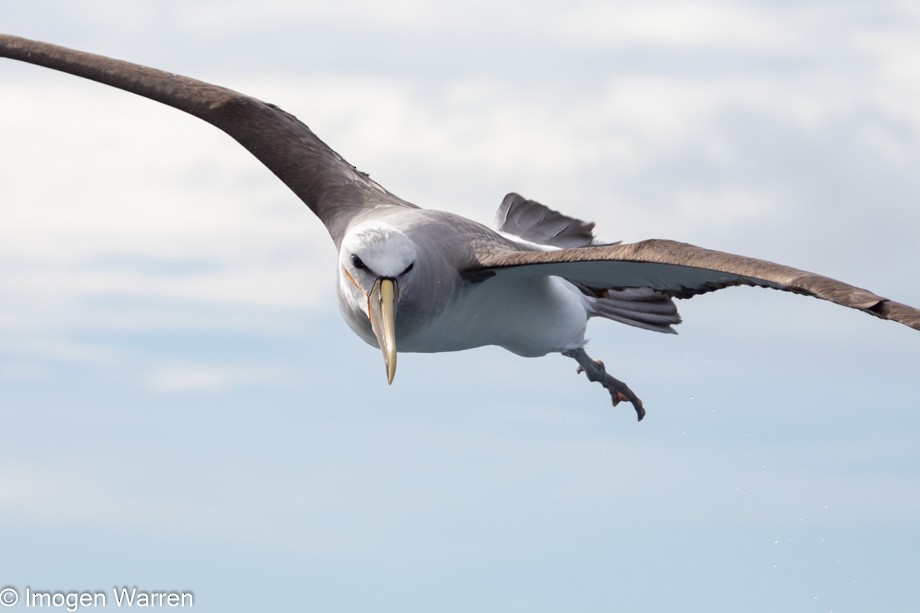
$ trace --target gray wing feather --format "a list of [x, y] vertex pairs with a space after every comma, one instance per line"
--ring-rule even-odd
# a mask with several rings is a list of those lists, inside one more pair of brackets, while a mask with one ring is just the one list
[[563, 248], [571, 248], [591, 245], [594, 240], [593, 230], [594, 224], [567, 216], [532, 200], [528, 200], [515, 193], [508, 193], [501, 204], [496, 215], [495, 226], [497, 230], [535, 244]]
[[223, 130], [253, 154], [294, 192], [321, 219], [338, 247], [350, 221], [362, 212], [382, 206], [415, 207], [389, 192], [348, 163], [294, 116], [273, 105], [231, 90], [182, 76], [102, 56], [0, 33], [0, 56], [39, 65], [96, 81], [146, 97], [189, 113]]
[[549, 275], [563, 277], [577, 284], [599, 290], [636, 287], [647, 287], [676, 298], [685, 298], [736, 285], [760, 286], [812, 296], [852, 308], [920, 330], [920, 310], [879, 296], [869, 291], [823, 276], [767, 261], [706, 249], [689, 244], [666, 240], [649, 240], [638, 243], [546, 251], [512, 250], [502, 246], [482, 244], [477, 249], [478, 266], [473, 267], [468, 274], [486, 275], [490, 271], [496, 275], [541, 276]]

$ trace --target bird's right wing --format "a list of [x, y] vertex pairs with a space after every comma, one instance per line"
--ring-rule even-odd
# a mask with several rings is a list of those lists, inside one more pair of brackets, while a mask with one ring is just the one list
[[228, 89], [167, 72], [123, 61], [0, 33], [0, 56], [39, 65], [96, 81], [146, 97], [189, 113], [223, 130], [253, 154], [305, 202], [324, 224], [338, 247], [349, 222], [363, 212], [382, 206], [415, 207], [389, 192], [348, 163], [294, 116], [273, 105]]
[[497, 241], [484, 241], [474, 248], [477, 264], [466, 269], [464, 273], [467, 278], [476, 281], [500, 282], [536, 276], [558, 276], [584, 287], [599, 289], [650, 288], [674, 298], [687, 298], [700, 294], [737, 285], [759, 286], [812, 296], [852, 308], [920, 330], [920, 310], [879, 296], [869, 291], [824, 276], [763, 260], [726, 253], [668, 240], [647, 240], [637, 243], [587, 247], [547, 251], [517, 250]]

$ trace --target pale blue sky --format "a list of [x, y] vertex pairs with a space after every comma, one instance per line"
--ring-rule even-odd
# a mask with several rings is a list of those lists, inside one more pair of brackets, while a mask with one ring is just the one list
[[[5, 435], [0, 450], [0, 584], [46, 590], [106, 590], [118, 585], [195, 591], [197, 611], [914, 611], [920, 598], [920, 455], [917, 450], [920, 336], [906, 328], [814, 300], [762, 290], [732, 289], [678, 304], [685, 321], [676, 338], [601, 322], [590, 328], [591, 350], [644, 399], [650, 415], [641, 425], [559, 356], [528, 360], [491, 348], [456, 354], [402, 355], [395, 384], [387, 387], [380, 354], [351, 334], [336, 312], [334, 250], [321, 224], [274, 177], [224, 134], [172, 109], [66, 75], [0, 60], [0, 407]], [[296, 114], [345, 157], [407, 200], [489, 221], [505, 193], [514, 190], [597, 224], [609, 239], [671, 238], [782, 262], [832, 276], [920, 306], [920, 176], [920, 11], [910, 3], [654, 2], [462, 3], [153, 2], [90, 2], [39, 1], [0, 10], [3, 30], [188, 74], [259, 96]]]

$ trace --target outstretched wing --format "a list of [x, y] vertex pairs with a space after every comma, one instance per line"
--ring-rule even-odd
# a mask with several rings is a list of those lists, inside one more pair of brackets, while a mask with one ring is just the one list
[[468, 278], [484, 279], [494, 274], [497, 278], [536, 276], [559, 276], [579, 285], [599, 290], [619, 288], [648, 287], [675, 298], [685, 298], [736, 285], [758, 286], [808, 295], [852, 308], [920, 330], [920, 310], [879, 296], [871, 292], [827, 277], [762, 260], [706, 249], [692, 245], [668, 240], [648, 240], [637, 243], [545, 251], [513, 250], [497, 243], [480, 245], [475, 252], [478, 265], [465, 271]]
[[392, 194], [348, 163], [294, 116], [273, 105], [231, 90], [193, 79], [123, 61], [0, 33], [0, 56], [35, 64], [87, 78], [149, 98], [189, 113], [221, 129], [245, 147], [288, 186], [323, 222], [338, 247], [349, 222], [357, 215], [380, 206], [415, 207]]

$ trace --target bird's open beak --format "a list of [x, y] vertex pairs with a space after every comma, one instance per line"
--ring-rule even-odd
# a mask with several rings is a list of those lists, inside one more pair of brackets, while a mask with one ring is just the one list
[[395, 374], [397, 359], [395, 332], [395, 317], [397, 297], [396, 281], [389, 278], [378, 278], [375, 283], [368, 297], [368, 312], [373, 332], [382, 351], [386, 369], [388, 383], [392, 384]]

